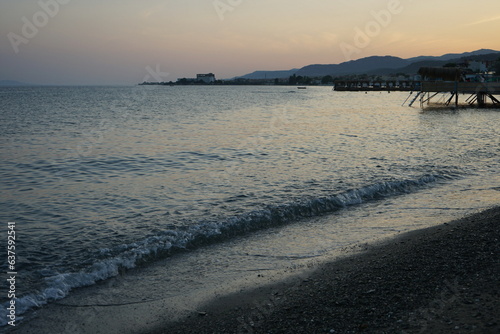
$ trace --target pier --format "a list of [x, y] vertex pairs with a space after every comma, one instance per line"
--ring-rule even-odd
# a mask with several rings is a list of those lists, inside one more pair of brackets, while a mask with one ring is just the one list
[[[500, 102], [495, 95], [500, 95], [500, 82], [426, 82], [422, 82], [420, 93], [419, 91], [416, 97], [420, 97], [420, 102], [422, 109], [425, 103], [429, 104], [433, 98], [440, 94], [444, 95], [441, 99], [444, 105], [448, 106], [453, 103], [457, 108], [459, 103], [459, 96], [464, 95], [468, 96], [464, 101], [469, 105], [476, 105], [480, 107], [485, 107], [490, 100], [493, 105], [500, 106]], [[450, 96], [445, 95], [450, 94]]]
[[410, 106], [420, 98], [420, 105], [423, 109], [425, 104], [429, 105], [432, 99], [440, 95], [440, 99], [432, 103], [447, 106], [452, 104], [457, 108], [459, 105], [459, 95], [466, 95], [464, 103], [470, 106], [476, 105], [479, 107], [485, 107], [489, 105], [500, 106], [500, 100], [494, 95], [500, 95], [500, 77], [478, 74], [464, 75], [459, 68], [440, 68], [422, 67], [419, 72], [423, 79], [419, 90], [416, 90], [417, 93], [412, 100], [409, 105]]
[[334, 82], [334, 91], [350, 91], [354, 92], [361, 91], [412, 91], [416, 90], [420, 88], [420, 82], [411, 80], [338, 80]]
[[415, 102], [419, 101], [422, 109], [428, 104], [458, 107], [460, 105], [484, 107], [492, 106], [496, 107], [500, 107], [500, 76], [495, 76], [488, 74], [466, 73], [460, 68], [436, 67], [422, 67], [418, 72], [422, 80], [378, 80], [374, 79], [344, 80], [335, 80], [333, 90], [338, 91], [360, 92], [377, 91], [407, 91], [411, 93], [402, 105], [410, 101], [408, 106], [412, 106]]

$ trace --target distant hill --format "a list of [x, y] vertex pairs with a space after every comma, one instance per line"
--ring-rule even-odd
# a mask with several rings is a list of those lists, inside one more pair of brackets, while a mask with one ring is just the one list
[[274, 79], [287, 78], [291, 76], [296, 73], [299, 69], [290, 69], [292, 70], [288, 70], [266, 71], [256, 71], [237, 78], [250, 79], [266, 79], [264, 78]]
[[364, 73], [379, 68], [390, 68], [394, 69], [404, 67], [411, 63], [401, 58], [389, 56], [374, 56], [370, 57], [364, 58], [335, 65], [309, 65], [302, 68], [295, 75], [307, 76], [312, 77], [328, 75], [340, 75]]
[[9, 87], [18, 86], [33, 86], [33, 84], [30, 84], [17, 81], [13, 80], [0, 80], [0, 86], [6, 87], [11, 86]]
[[423, 60], [412, 63], [404, 67], [400, 68], [381, 68], [365, 72], [366, 74], [371, 75], [388, 75], [396, 73], [412, 74], [416, 74], [421, 67], [441, 67], [445, 65], [451, 61], [451, 58], [450, 61]]
[[482, 49], [471, 52], [467, 52], [459, 54], [455, 53], [451, 53], [443, 55], [438, 57], [426, 56], [421, 56], [407, 59], [409, 60], [407, 61], [414, 62], [425, 61], [429, 60], [440, 61], [449, 61], [449, 60], [461, 58], [475, 56], [479, 56], [496, 53], [499, 53], [500, 51], [497, 51], [489, 49]]
[[299, 69], [295, 69], [287, 71], [257, 71], [237, 78], [256, 79], [264, 79], [285, 78], [294, 74], [302, 76], [319, 77], [328, 75], [337, 76], [355, 74], [370, 74], [385, 75], [395, 73], [416, 74], [419, 68], [425, 66], [442, 66], [450, 62], [460, 62], [465, 59], [472, 60], [496, 60], [500, 55], [500, 51], [488, 49], [482, 49], [474, 51], [457, 54], [452, 53], [439, 56], [421, 56], [405, 59], [392, 56], [373, 56], [338, 64], [322, 64], [308, 65]]
[[[467, 52], [465, 57], [458, 53], [459, 58], [439, 57], [425, 57], [423, 58], [417, 57], [417, 59], [425, 59], [420, 61], [414, 62], [409, 65], [402, 68], [394, 69], [377, 69], [372, 71], [366, 72], [367, 74], [378, 75], [387, 75], [395, 73], [416, 74], [421, 67], [441, 67], [449, 63], [462, 63], [466, 61], [481, 61], [479, 60], [488, 61], [493, 61], [499, 59], [500, 55], [500, 52], [494, 50], [493, 53], [480, 54], [468, 53]], [[432, 60], [433, 58], [442, 60]]]

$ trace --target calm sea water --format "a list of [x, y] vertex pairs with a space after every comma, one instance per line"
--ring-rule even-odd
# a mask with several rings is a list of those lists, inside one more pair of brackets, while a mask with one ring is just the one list
[[[500, 113], [496, 110], [461, 109], [424, 111], [400, 106], [408, 94], [372, 92], [368, 94], [334, 92], [328, 87], [311, 87], [304, 91], [289, 87], [206, 87], [142, 87], [70, 87], [0, 88], [0, 221], [3, 225], [1, 237], [5, 246], [7, 238], [7, 222], [16, 222], [16, 269], [22, 279], [18, 286], [18, 313], [64, 297], [73, 289], [115, 276], [119, 271], [170, 256], [185, 248], [197, 249], [253, 231], [295, 223], [299, 228], [302, 220], [331, 213], [345, 207], [361, 206], [365, 203], [418, 194], [429, 189], [462, 187], [465, 182], [474, 190], [472, 208], [480, 208], [500, 201], [499, 156]], [[448, 200], [439, 199], [434, 205], [443, 210], [454, 209]], [[7, 301], [6, 285], [1, 286], [0, 296], [3, 306]], [[320, 236], [324, 231], [308, 229], [309, 236]], [[2, 306], [0, 324], [6, 325], [5, 310]], [[353, 220], [351, 228], [367, 234]], [[429, 208], [418, 208], [410, 214], [417, 215]], [[8, 272], [6, 260], [2, 262], [1, 272]]]

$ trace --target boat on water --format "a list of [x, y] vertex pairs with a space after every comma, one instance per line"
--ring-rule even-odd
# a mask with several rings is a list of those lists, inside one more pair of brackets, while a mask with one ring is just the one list
[[302, 86], [298, 86], [297, 89], [305, 89], [308, 87]]

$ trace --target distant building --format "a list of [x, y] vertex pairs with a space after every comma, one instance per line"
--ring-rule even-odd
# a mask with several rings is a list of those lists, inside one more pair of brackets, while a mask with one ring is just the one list
[[210, 84], [215, 83], [216, 79], [214, 74], [213, 73], [210, 73], [206, 74], [197, 74], [196, 78], [182, 78], [178, 79], [176, 83], [182, 85], [187, 85], [206, 84]]
[[215, 76], [213, 73], [209, 73], [207, 74], [197, 74], [197, 76], [196, 80], [199, 81], [203, 81], [203, 82], [208, 84], [209, 83], [213, 83], [216, 81]]
[[486, 62], [480, 61], [470, 61], [467, 67], [475, 72], [487, 72], [488, 69], [487, 66]]
[[179, 78], [176, 83], [179, 84], [183, 85], [194, 84], [198, 81], [197, 80], [196, 78]]

